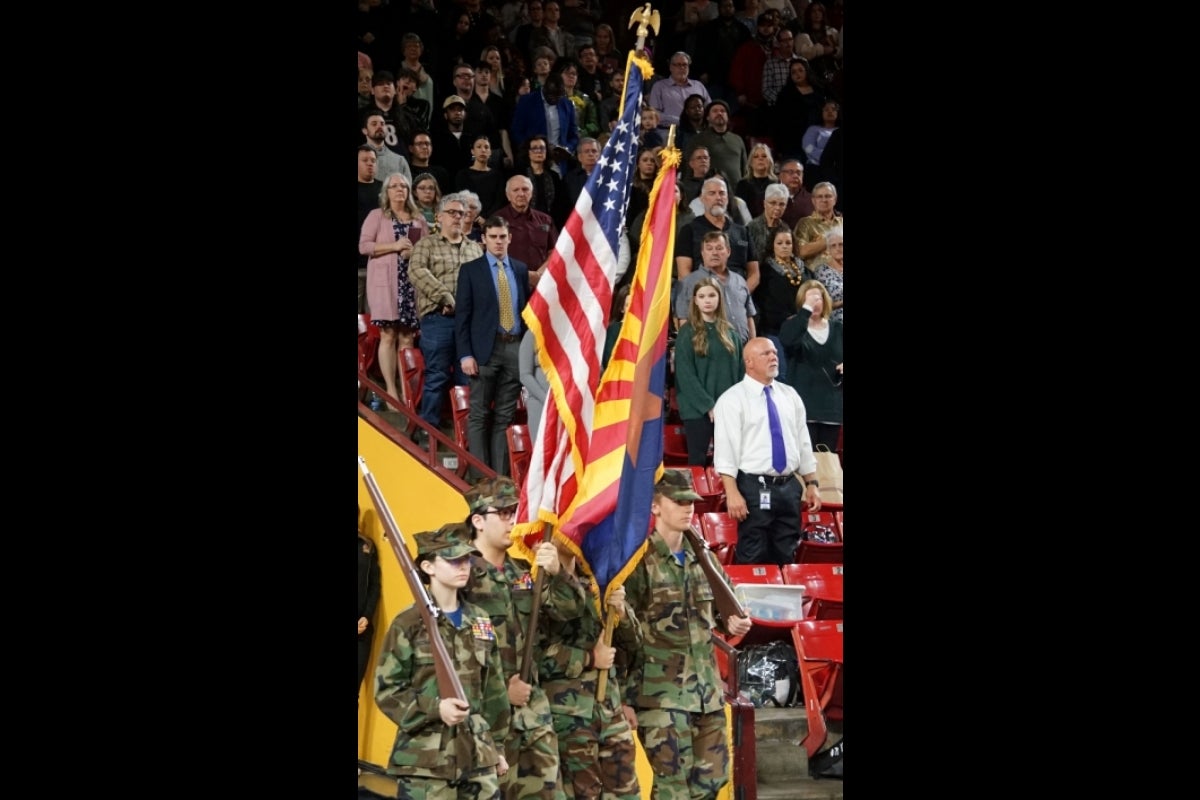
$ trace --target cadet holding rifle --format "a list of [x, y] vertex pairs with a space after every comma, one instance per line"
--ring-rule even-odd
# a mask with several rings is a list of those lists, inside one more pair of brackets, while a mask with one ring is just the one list
[[684, 534], [690, 529], [696, 494], [689, 471], [666, 469], [656, 487], [650, 510], [656, 522], [645, 554], [625, 583], [626, 601], [642, 628], [642, 650], [631, 652], [628, 674], [621, 683], [626, 703], [637, 710], [637, 731], [655, 776], [651, 797], [660, 800], [695, 800], [714, 798], [729, 779], [729, 753], [725, 732], [725, 702], [711, 634], [718, 627], [731, 636], [745, 635], [752, 628], [749, 617], [720, 612], [715, 601], [733, 587], [723, 569], [708, 560], [720, 593], [715, 591], [700, 560], [710, 557], [706, 549], [698, 552]]
[[[437, 613], [432, 633], [426, 625], [419, 600], [396, 615], [384, 639], [376, 672], [376, 701], [381, 711], [399, 727], [386, 771], [399, 778], [399, 798], [455, 797], [459, 800], [499, 800], [501, 777], [509, 771], [502, 744], [509, 736], [510, 712], [497, 639], [487, 612], [463, 599], [461, 591], [469, 579], [471, 553], [478, 553], [466, 540], [466, 528], [460, 523], [413, 535], [417, 545], [416, 564]], [[466, 700], [439, 693], [434, 636], [443, 641]]]

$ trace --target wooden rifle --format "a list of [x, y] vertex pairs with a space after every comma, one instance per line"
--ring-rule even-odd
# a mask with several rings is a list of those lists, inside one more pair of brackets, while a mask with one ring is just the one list
[[700, 564], [705, 573], [714, 596], [714, 603], [718, 612], [726, 620], [732, 616], [749, 617], [748, 612], [743, 609], [733, 590], [724, 577], [723, 571], [716, 564], [710, 549], [694, 526], [689, 526], [684, 532], [690, 542]]
[[383, 523], [386, 537], [400, 562], [402, 572], [410, 587], [431, 641], [440, 698], [455, 698], [468, 703], [462, 684], [451, 660], [437, 625], [437, 618], [441, 613], [428, 592], [410, 555], [391, 512], [363, 458], [358, 456], [359, 465], [375, 508]]
[[[522, 682], [529, 683], [532, 669], [532, 659], [534, 646], [539, 635], [538, 630], [538, 621], [542, 590], [546, 579], [545, 570], [538, 567], [533, 592], [533, 601], [527, 629], [519, 675]], [[545, 523], [545, 534], [542, 542], [552, 541], [553, 527]]]

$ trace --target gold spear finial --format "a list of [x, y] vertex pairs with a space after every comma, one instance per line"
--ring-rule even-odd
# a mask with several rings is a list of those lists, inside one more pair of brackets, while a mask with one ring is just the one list
[[651, 3], [646, 3], [643, 7], [636, 9], [632, 12], [629, 24], [630, 29], [637, 25], [635, 50], [641, 52], [644, 47], [644, 40], [652, 28], [656, 36], [660, 29], [660, 16], [658, 10], [651, 10]]

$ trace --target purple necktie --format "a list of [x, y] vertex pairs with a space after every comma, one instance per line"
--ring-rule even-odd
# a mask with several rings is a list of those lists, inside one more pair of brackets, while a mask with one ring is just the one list
[[765, 386], [764, 390], [766, 396], [769, 426], [772, 444], [772, 464], [775, 471], [780, 475], [784, 474], [787, 464], [786, 452], [781, 423], [778, 411], [773, 399], [771, 386]]

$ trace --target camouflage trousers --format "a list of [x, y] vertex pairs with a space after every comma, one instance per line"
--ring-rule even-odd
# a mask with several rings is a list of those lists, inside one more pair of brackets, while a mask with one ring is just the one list
[[504, 753], [510, 769], [500, 780], [504, 800], [566, 800], [560, 774], [560, 760], [556, 733], [552, 726], [546, 725], [523, 731], [513, 730], [504, 743]]
[[720, 790], [729, 780], [729, 753], [726, 735], [726, 716], [724, 710], [706, 714], [692, 713], [667, 709], [643, 709], [638, 711], [638, 734], [655, 777], [651, 795], [652, 800], [714, 800]]
[[636, 768], [636, 748], [632, 730], [621, 712], [613, 712], [596, 702], [594, 719], [555, 713], [554, 723], [557, 734], [561, 759], [563, 788], [568, 800], [598, 800], [603, 794], [604, 800], [640, 800], [641, 795]]
[[399, 776], [397, 799], [402, 800], [500, 800], [501, 796], [499, 779], [494, 768], [478, 771], [464, 780], [454, 783], [439, 779], [409, 776]]

